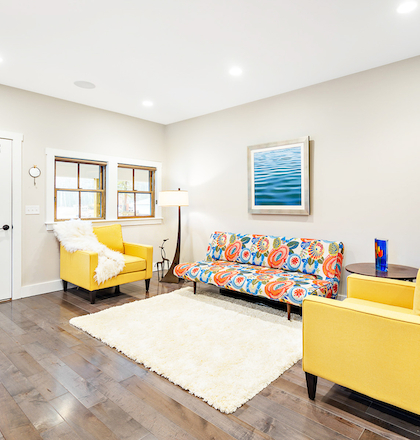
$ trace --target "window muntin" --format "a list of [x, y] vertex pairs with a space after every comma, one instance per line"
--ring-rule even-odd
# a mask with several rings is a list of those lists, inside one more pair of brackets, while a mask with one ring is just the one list
[[55, 196], [54, 211], [55, 221], [66, 220], [73, 218], [88, 219], [105, 219], [105, 186], [106, 162], [99, 162], [55, 157]]
[[118, 164], [117, 191], [117, 212], [118, 218], [135, 218], [154, 217], [155, 213], [155, 207], [154, 203], [155, 197], [155, 178], [156, 168]]

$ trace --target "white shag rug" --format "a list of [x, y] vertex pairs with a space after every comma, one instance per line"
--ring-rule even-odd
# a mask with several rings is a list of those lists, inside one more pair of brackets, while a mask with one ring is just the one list
[[98, 265], [95, 271], [94, 279], [99, 285], [104, 282], [118, 275], [123, 269], [125, 265], [125, 261], [123, 256], [120, 252], [114, 251], [98, 241], [96, 236], [93, 231], [92, 222], [78, 219], [60, 222], [54, 225], [54, 234], [63, 246], [68, 252], [72, 253], [78, 250], [87, 251], [98, 253]]
[[288, 322], [286, 312], [208, 292], [194, 294], [192, 288], [188, 287], [169, 293], [111, 308], [93, 314], [72, 318], [70, 323], [120, 351], [130, 358], [142, 364], [202, 399], [215, 408], [225, 413], [233, 412], [263, 389], [302, 357], [302, 324], [300, 316]]

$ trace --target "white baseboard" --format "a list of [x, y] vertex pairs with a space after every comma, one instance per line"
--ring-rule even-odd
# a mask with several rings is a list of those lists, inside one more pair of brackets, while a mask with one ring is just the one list
[[57, 279], [59, 280], [55, 280], [43, 283], [29, 285], [25, 286], [22, 286], [21, 291], [21, 298], [24, 298], [41, 294], [48, 293], [60, 290], [64, 289], [63, 288], [62, 279]]
[[[42, 294], [63, 290], [63, 284], [61, 278], [56, 280], [50, 281], [43, 283], [29, 285], [21, 287], [21, 294], [20, 298], [24, 298]], [[72, 283], [68, 283], [68, 288], [76, 287]], [[156, 269], [153, 270], [156, 272]]]

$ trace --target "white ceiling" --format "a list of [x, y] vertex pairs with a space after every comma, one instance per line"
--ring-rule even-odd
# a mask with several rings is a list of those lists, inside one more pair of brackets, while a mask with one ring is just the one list
[[[396, 14], [396, 8], [403, 0], [12, 0], [0, 0], [0, 83], [7, 85], [160, 123], [167, 124], [220, 110], [415, 56], [420, 54], [420, 6], [409, 15]], [[90, 90], [75, 87], [74, 81], [89, 81], [97, 86]], [[232, 77], [228, 72], [233, 65], [243, 68], [242, 77]], [[146, 108], [141, 103], [145, 100], [153, 101], [154, 105]]]

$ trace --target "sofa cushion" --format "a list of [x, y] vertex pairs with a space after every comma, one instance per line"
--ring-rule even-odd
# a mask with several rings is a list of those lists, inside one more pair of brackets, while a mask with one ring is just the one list
[[294, 237], [290, 238], [267, 235], [245, 234], [237, 234], [218, 231], [211, 235], [206, 257], [207, 261], [220, 260], [242, 263], [248, 263], [254, 265], [314, 275], [325, 280], [334, 279], [338, 283], [340, 279], [343, 254], [343, 244], [339, 242], [299, 238]]
[[206, 258], [209, 261], [216, 260], [233, 261], [231, 262], [247, 263], [250, 261], [251, 255], [252, 235], [248, 234], [237, 234], [226, 232], [222, 232], [216, 231], [211, 235]]
[[375, 311], [379, 310], [378, 309], [398, 312], [408, 314], [406, 315], [411, 315], [415, 314], [414, 310], [408, 308], [392, 305], [382, 303], [356, 298], [346, 298], [343, 303], [350, 304], [356, 304], [371, 308]]
[[181, 264], [175, 267], [174, 271], [175, 275], [191, 281], [209, 283], [224, 288], [293, 304], [300, 305], [305, 297], [311, 294], [326, 297], [336, 298], [337, 290], [333, 280], [322, 280], [313, 275], [304, 274], [296, 272], [289, 272], [277, 269], [248, 264], [241, 264], [218, 260], [216, 261], [201, 261], [193, 263]]
[[141, 258], [125, 254], [124, 255], [125, 265], [122, 271], [120, 274], [135, 272], [146, 270], [146, 260]]
[[114, 224], [112, 225], [102, 226], [93, 228], [93, 231], [97, 237], [99, 242], [100, 242], [106, 246], [110, 249], [124, 254], [124, 249], [122, 233], [122, 229], [120, 224]]
[[254, 265], [269, 267], [278, 269], [282, 268], [289, 254], [289, 248], [282, 243], [282, 238], [278, 236], [260, 235], [253, 235], [251, 251], [251, 258], [250, 263]]

